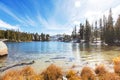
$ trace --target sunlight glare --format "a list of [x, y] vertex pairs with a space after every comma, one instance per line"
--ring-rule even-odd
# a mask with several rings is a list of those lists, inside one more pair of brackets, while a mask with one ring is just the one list
[[76, 0], [75, 3], [75, 7], [78, 8], [80, 7], [80, 0]]

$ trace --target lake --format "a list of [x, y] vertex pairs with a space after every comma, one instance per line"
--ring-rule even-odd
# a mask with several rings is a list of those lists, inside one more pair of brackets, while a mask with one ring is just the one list
[[44, 62], [45, 63], [48, 64], [53, 63], [57, 64], [61, 66], [69, 66], [76, 65], [80, 67], [81, 66], [88, 65], [92, 67], [94, 65], [102, 63], [107, 64], [112, 64], [112, 59], [120, 55], [120, 47], [110, 46], [91, 45], [75, 43], [71, 43], [57, 42], [58, 41], [54, 42], [50, 41], [51, 42], [19, 42], [21, 43], [13, 42], [6, 42], [8, 49], [8, 56], [0, 59], [0, 67], [4, 66], [8, 66], [14, 64], [25, 62], [28, 62], [33, 60], [37, 61], [38, 60], [37, 64], [39, 64], [43, 66], [45, 66]]

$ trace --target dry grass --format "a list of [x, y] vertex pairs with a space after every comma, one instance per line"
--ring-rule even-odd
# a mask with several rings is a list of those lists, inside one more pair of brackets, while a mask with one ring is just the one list
[[76, 71], [72, 70], [68, 70], [70, 71], [67, 71], [66, 77], [69, 78], [75, 75], [76, 75]]
[[34, 71], [34, 69], [29, 66], [24, 67], [20, 72], [19, 72], [22, 77], [23, 75], [24, 80], [41, 80], [42, 77], [40, 76], [39, 78], [39, 74], [38, 76]]
[[34, 72], [33, 68], [32, 68], [29, 66], [27, 66], [20, 70], [13, 71], [13, 70], [6, 72], [6, 73], [2, 78], [2, 80], [55, 80], [59, 79], [60, 80], [60, 79], [62, 76], [62, 72], [61, 68], [58, 67], [52, 64], [52, 65], [49, 66], [43, 73], [39, 75]]
[[81, 72], [81, 74], [82, 80], [95, 80], [95, 76], [94, 72], [91, 68], [87, 67], [84, 67]]
[[69, 70], [66, 75], [67, 79], [70, 80], [81, 80], [81, 78], [77, 73], [77, 72], [73, 70]]
[[120, 65], [114, 65], [114, 72], [120, 75]]
[[101, 76], [107, 73], [108, 72], [105, 67], [105, 66], [101, 64], [102, 65], [98, 65], [95, 69], [95, 73], [99, 76]]
[[[4, 74], [1, 78], [0, 76], [0, 80], [63, 80], [62, 77], [63, 77], [62, 74], [63, 73], [61, 68], [56, 66], [52, 64], [49, 67], [41, 73], [40, 74], [36, 74], [34, 71], [34, 69], [29, 66], [24, 67], [20, 70], [10, 70], [5, 73], [5, 76]], [[120, 80], [120, 65], [117, 63], [115, 63], [114, 66], [115, 73], [111, 73], [107, 71], [104, 65], [99, 65], [95, 68], [95, 72], [89, 67], [83, 67], [82, 72], [81, 70], [81, 74], [80, 75], [77, 71], [71, 70], [70, 70], [66, 72], [66, 76], [67, 80]]]
[[99, 76], [99, 79], [97, 80], [120, 80], [120, 78], [117, 74], [113, 73], [109, 73], [109, 72], [103, 75], [104, 76]]
[[42, 76], [40, 75], [35, 74], [34, 70], [30, 67], [28, 66], [25, 67], [21, 70], [14, 70], [16, 71], [12, 70], [11, 70], [7, 72], [6, 73], [2, 78], [2, 80], [43, 80]]
[[44, 80], [53, 80], [62, 79], [62, 69], [52, 64], [44, 71], [43, 71], [41, 75], [43, 75]]
[[33, 69], [34, 68], [29, 67], [31, 66], [27, 66], [23, 68], [20, 72], [21, 75], [26, 76], [34, 75], [35, 73]]
[[114, 65], [120, 65], [120, 57], [115, 57], [113, 60]]
[[77, 76], [73, 76], [68, 79], [69, 80], [82, 80], [81, 77]]
[[114, 72], [120, 75], [120, 57], [117, 57], [113, 59], [114, 67]]
[[12, 71], [8, 71], [2, 78], [2, 80], [23, 80], [23, 76], [19, 75], [19, 72], [18, 71], [10, 70]]

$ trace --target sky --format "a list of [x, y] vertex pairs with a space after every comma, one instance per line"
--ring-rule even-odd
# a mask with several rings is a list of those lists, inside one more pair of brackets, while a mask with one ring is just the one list
[[85, 23], [85, 20], [88, 19], [91, 24], [94, 24], [94, 22], [100, 20], [98, 19], [103, 17], [103, 15], [109, 16], [108, 15], [110, 7], [112, 10], [113, 17], [114, 21], [115, 21], [120, 13], [120, 0], [0, 0], [0, 29], [10, 29], [19, 30], [23, 32], [39, 33], [39, 34], [43, 32], [44, 33], [52, 35], [65, 33], [70, 35], [75, 25], [79, 28], [79, 24], [81, 23]]

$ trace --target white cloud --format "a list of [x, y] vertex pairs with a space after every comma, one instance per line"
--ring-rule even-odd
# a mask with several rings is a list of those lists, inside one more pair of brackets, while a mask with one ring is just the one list
[[112, 9], [114, 21], [116, 21], [118, 17], [120, 14], [120, 5], [117, 6], [113, 8]]
[[86, 3], [87, 8], [90, 10], [99, 11], [103, 11], [108, 10], [108, 9], [113, 7], [117, 5], [119, 5], [120, 1], [118, 0], [88, 0]]
[[0, 26], [1, 28], [12, 29], [16, 30], [20, 28], [18, 27], [20, 26], [16, 25], [17, 26], [11, 25], [7, 23], [2, 20], [0, 20]]
[[14, 13], [5, 5], [1, 3], [0, 4], [0, 10], [4, 11], [6, 13], [11, 16], [19, 22], [21, 22], [19, 23], [23, 26], [36, 26], [36, 24], [34, 20], [33, 20], [28, 16], [23, 17], [19, 16], [18, 16]]
[[[108, 17], [109, 9], [112, 8], [114, 13], [113, 14], [114, 19], [116, 17], [115, 15], [119, 13], [120, 9], [120, 8], [115, 6], [119, 6], [120, 1], [118, 0], [109, 0], [111, 1], [105, 0], [83, 0], [85, 1], [81, 0], [68, 0], [70, 1], [65, 0], [64, 2], [62, 1], [56, 1], [55, 4], [55, 9], [51, 17], [46, 19], [42, 18], [40, 14], [38, 18], [40, 23], [48, 29], [53, 30], [66, 31], [67, 33], [69, 29], [70, 32], [68, 33], [71, 33], [74, 26], [77, 25], [78, 28], [80, 26], [78, 25], [84, 21], [84, 23], [87, 18], [91, 24], [95, 22], [97, 19], [97, 21], [101, 18], [102, 18], [105, 13], [106, 17], [107, 15]], [[65, 18], [63, 19], [67, 19], [66, 23], [64, 24], [59, 23], [61, 22], [57, 22], [56, 18], [60, 17], [58, 16]]]
[[97, 11], [99, 12], [93, 11], [88, 11], [88, 13], [87, 11], [85, 15], [84, 15], [86, 19], [88, 19], [90, 23], [91, 24], [97, 20], [101, 17], [101, 12]]
[[65, 25], [57, 24], [53, 18], [51, 19], [46, 20], [39, 15], [37, 17], [39, 22], [37, 23], [41, 24], [39, 25], [49, 30], [54, 30], [52, 31], [57, 30], [65, 30], [66, 29]]
[[98, 22], [99, 19], [103, 17], [104, 14], [107, 18], [108, 16], [110, 7], [111, 8], [112, 8], [113, 15], [114, 21], [118, 16], [118, 15], [120, 12], [119, 13], [120, 9], [120, 4], [119, 6], [120, 2], [119, 0], [108, 0], [110, 1], [106, 0], [88, 0], [86, 3], [86, 7], [84, 11], [84, 13], [86, 14], [82, 15], [90, 21], [90, 23], [94, 23], [97, 19]]
[[28, 16], [25, 17], [21, 20], [24, 22], [21, 22], [23, 25], [35, 27], [37, 24], [35, 21]]
[[76, 0], [75, 3], [75, 7], [78, 8], [81, 6], [80, 0]]
[[[53, 12], [52, 16], [48, 17], [50, 18], [45, 19], [42, 17], [39, 11], [38, 12], [37, 18], [40, 25], [41, 26], [42, 26], [49, 30], [58, 31], [58, 33], [67, 33], [71, 34], [72, 30], [75, 25], [79, 25], [80, 23], [79, 18], [81, 18], [81, 16], [79, 16], [79, 12], [80, 4], [81, 6], [80, 0], [71, 0], [69, 1], [65, 0], [64, 2], [62, 1], [56, 1], [54, 2], [55, 8]], [[62, 20], [67, 20], [63, 23], [62, 24]], [[58, 20], [59, 18], [60, 20], [60, 21]]]
[[8, 9], [4, 4], [0, 3], [0, 9], [7, 13], [9, 15], [16, 19], [17, 21], [22, 22], [22, 20], [16, 16], [13, 12]]
[[[54, 32], [52, 33], [56, 33], [55, 31], [58, 31], [58, 33], [67, 33], [71, 34], [72, 30], [75, 25], [79, 26], [79, 24], [85, 22], [86, 19], [88, 19], [91, 24], [95, 22], [97, 20], [98, 22], [99, 18], [102, 18], [104, 14], [107, 16], [108, 16], [109, 10], [111, 7], [112, 9], [114, 21], [117, 18], [120, 10], [120, 1], [118, 0], [68, 0], [53, 0], [53, 2], [54, 6], [55, 6], [53, 11], [49, 13], [51, 14], [48, 18], [45, 14], [46, 18], [42, 17], [41, 12], [39, 10], [39, 5], [38, 3], [34, 1], [33, 4], [35, 3], [34, 7], [37, 13], [37, 14], [33, 15], [35, 16], [34, 19], [31, 19], [34, 17], [32, 17], [29, 15], [21, 18], [18, 14], [18, 16], [11, 11], [10, 11], [8, 7], [5, 6], [3, 9], [1, 5], [0, 8], [0, 9], [7, 13], [14, 18], [19, 21], [22, 25], [31, 26], [37, 26], [39, 29], [39, 26], [42, 26], [42, 29], [46, 29], [51, 31], [52, 29]], [[49, 32], [51, 33], [53, 32]]]
[[80, 21], [77, 21], [77, 20], [72, 23], [75, 25], [80, 25]]

